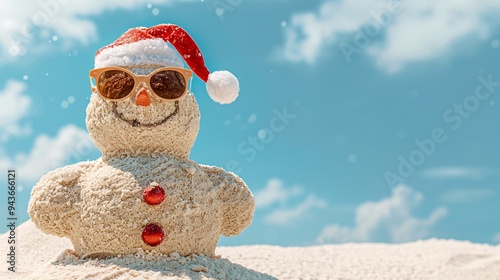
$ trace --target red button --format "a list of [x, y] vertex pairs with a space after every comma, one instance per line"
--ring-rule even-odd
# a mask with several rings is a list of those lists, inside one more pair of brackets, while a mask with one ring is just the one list
[[164, 189], [160, 186], [156, 184], [157, 185], [152, 185], [145, 188], [143, 192], [143, 196], [146, 203], [150, 205], [157, 205], [161, 203], [164, 199], [165, 197], [165, 193]]
[[145, 243], [151, 246], [156, 246], [160, 244], [164, 239], [164, 233], [161, 227], [161, 226], [154, 224], [150, 224], [145, 227], [142, 233], [142, 238]]

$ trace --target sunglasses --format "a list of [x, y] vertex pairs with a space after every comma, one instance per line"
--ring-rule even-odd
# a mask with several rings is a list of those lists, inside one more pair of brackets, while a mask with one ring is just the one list
[[162, 99], [173, 101], [180, 99], [188, 92], [188, 82], [192, 75], [192, 71], [184, 68], [168, 67], [160, 68], [147, 75], [136, 75], [129, 70], [119, 67], [105, 67], [91, 70], [89, 74], [90, 78], [91, 87], [97, 89], [97, 93], [104, 99], [112, 101], [119, 101], [130, 97], [135, 92], [142, 82], [157, 96]]

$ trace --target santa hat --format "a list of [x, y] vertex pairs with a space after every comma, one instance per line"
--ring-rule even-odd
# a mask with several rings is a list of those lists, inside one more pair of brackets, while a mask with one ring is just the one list
[[198, 47], [194, 41], [185, 30], [178, 26], [173, 24], [162, 24], [150, 28], [140, 27], [130, 29], [121, 36], [113, 43], [100, 49], [95, 56], [95, 67], [98, 68], [109, 66], [131, 66], [151, 64], [165, 66], [183, 67], [183, 62], [175, 52], [165, 42], [170, 42], [195, 74], [206, 83], [207, 92], [213, 100], [222, 104], [228, 104], [232, 102], [237, 98], [239, 90], [239, 83], [236, 77], [228, 71], [216, 71], [211, 73], [205, 65], [203, 57]]

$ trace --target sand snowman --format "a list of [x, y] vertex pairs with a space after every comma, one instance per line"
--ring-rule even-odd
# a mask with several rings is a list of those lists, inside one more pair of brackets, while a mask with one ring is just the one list
[[[93, 92], [87, 110], [86, 124], [91, 137], [103, 155], [95, 161], [83, 162], [54, 170], [43, 176], [33, 189], [28, 211], [33, 222], [43, 232], [71, 239], [77, 256], [86, 257], [116, 256], [135, 253], [139, 251], [153, 251], [164, 254], [176, 252], [182, 255], [201, 254], [213, 257], [220, 234], [228, 236], [239, 234], [251, 223], [255, 207], [253, 195], [242, 180], [236, 175], [217, 167], [201, 165], [189, 160], [188, 156], [198, 133], [200, 114], [194, 95], [188, 90], [188, 83], [193, 72], [207, 83], [207, 90], [212, 99], [222, 104], [234, 101], [238, 94], [239, 88], [237, 79], [227, 71], [208, 72], [200, 51], [190, 36], [177, 25], [168, 24], [153, 27], [130, 29], [112, 44], [99, 50], [95, 58], [95, 69], [90, 71]], [[183, 59], [192, 70], [183, 68]]]

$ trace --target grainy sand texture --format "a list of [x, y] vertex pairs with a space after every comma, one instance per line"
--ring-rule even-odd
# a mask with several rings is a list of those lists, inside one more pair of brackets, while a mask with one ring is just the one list
[[[72, 246], [69, 240], [43, 234], [29, 220], [17, 229], [16, 273], [7, 271], [8, 264], [4, 261], [0, 273], [0, 279], [336, 279], [340, 280], [363, 279], [410, 279], [463, 280], [473, 279], [482, 280], [500, 280], [500, 246], [493, 246], [460, 241], [435, 239], [395, 245], [383, 244], [348, 244], [307, 247], [250, 246], [228, 247], [218, 247], [216, 251], [218, 257], [212, 258], [201, 256], [182, 257], [176, 254], [161, 257], [145, 252], [138, 254], [105, 259], [79, 259], [72, 254]], [[7, 252], [7, 233], [0, 236], [1, 252]]]

